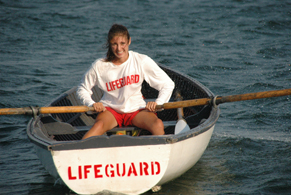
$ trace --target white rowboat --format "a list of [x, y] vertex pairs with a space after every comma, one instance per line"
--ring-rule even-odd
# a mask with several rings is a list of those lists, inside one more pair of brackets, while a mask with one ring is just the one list
[[[175, 128], [180, 120], [177, 115], [177, 109], [164, 110], [158, 113], [158, 117], [163, 120], [166, 134], [162, 136], [153, 136], [147, 131], [138, 129], [135, 127], [114, 128], [105, 135], [93, 137], [81, 141], [81, 139], [94, 123], [96, 115], [83, 113], [75, 113], [41, 114], [32, 118], [27, 127], [27, 135], [34, 145], [38, 156], [45, 168], [51, 175], [57, 179], [61, 179], [71, 190], [79, 194], [94, 194], [104, 191], [109, 191], [127, 194], [140, 194], [149, 190], [155, 186], [159, 186], [180, 176], [192, 167], [200, 158], [204, 152], [209, 142], [214, 129], [215, 124], [219, 116], [219, 108], [208, 105], [203, 106], [188, 107], [183, 110], [187, 128], [175, 134]], [[212, 92], [196, 80], [164, 66], [160, 66], [172, 79], [175, 83], [175, 88], [173, 94], [179, 91], [184, 100], [203, 98], [210, 98], [214, 96]], [[76, 106], [81, 105], [76, 95], [76, 87], [63, 94], [47, 106]], [[142, 91], [145, 99], [155, 99], [159, 93], [154, 89], [148, 86], [148, 84], [144, 83]], [[97, 102], [102, 96], [102, 91], [96, 87], [94, 90], [93, 99]], [[116, 131], [125, 133], [125, 135], [117, 135]], [[133, 136], [136, 132], [140, 132], [138, 136]], [[175, 101], [174, 94], [170, 101]]]

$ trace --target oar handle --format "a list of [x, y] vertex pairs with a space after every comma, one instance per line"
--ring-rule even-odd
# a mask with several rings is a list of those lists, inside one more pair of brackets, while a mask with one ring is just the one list
[[84, 112], [95, 111], [93, 107], [83, 106], [64, 106], [62, 107], [42, 107], [39, 109], [39, 113], [43, 114], [56, 113], [80, 113]]

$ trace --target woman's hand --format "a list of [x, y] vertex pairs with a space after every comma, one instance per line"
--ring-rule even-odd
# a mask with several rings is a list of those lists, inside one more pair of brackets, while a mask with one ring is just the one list
[[101, 102], [97, 102], [93, 104], [93, 108], [94, 108], [96, 112], [102, 112], [106, 111], [106, 109]]
[[156, 112], [156, 107], [157, 103], [155, 102], [148, 102], [145, 108], [147, 110], [151, 112]]

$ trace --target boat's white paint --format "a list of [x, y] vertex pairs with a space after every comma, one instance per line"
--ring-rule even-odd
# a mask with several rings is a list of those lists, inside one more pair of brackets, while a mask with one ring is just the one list
[[[74, 150], [52, 151], [51, 154], [55, 165], [59, 175], [64, 182], [70, 189], [79, 194], [94, 194], [106, 190], [127, 194], [139, 194], [147, 191], [157, 185], [161, 185], [178, 177], [188, 170], [199, 160], [206, 148], [210, 140], [214, 127], [213, 125], [208, 131], [193, 137], [171, 144], [122, 147], [100, 148], [81, 150]], [[148, 165], [148, 175], [143, 171], [143, 175], [140, 174], [140, 163], [144, 163]], [[116, 168], [118, 163], [120, 169], [120, 173], [123, 172], [123, 162], [125, 165], [127, 173], [123, 176], [118, 176]], [[102, 175], [102, 178], [95, 178], [94, 166], [98, 164], [98, 176]], [[132, 173], [128, 176], [129, 169], [133, 170], [131, 162], [133, 163], [137, 173], [137, 176]], [[91, 167], [87, 169], [87, 179], [84, 173], [86, 165]], [[151, 171], [152, 162], [154, 166], [154, 175]], [[81, 168], [81, 178], [79, 178], [79, 165]], [[158, 170], [157, 163], [160, 165], [159, 174], [156, 174]], [[112, 170], [114, 173], [114, 177], [109, 177]], [[69, 173], [74, 179], [69, 179]], [[106, 175], [106, 169], [109, 176]], [[143, 165], [143, 170], [146, 167]], [[68, 170], [69, 166], [71, 170]]]
[[[62, 179], [67, 186], [78, 194], [94, 194], [106, 190], [128, 194], [140, 194], [154, 187], [161, 179], [165, 174], [169, 160], [171, 144], [166, 144], [164, 145], [154, 145], [142, 146], [122, 147], [100, 148], [81, 150], [74, 150], [52, 151], [53, 160], [59, 174]], [[125, 163], [126, 173], [124, 176], [118, 176], [116, 168], [117, 166], [117, 162], [120, 168], [120, 175], [123, 171], [123, 163]], [[149, 166], [146, 170], [148, 171], [148, 175], [145, 175], [144, 167], [146, 168], [145, 164], [142, 164], [143, 172], [141, 176], [140, 169], [140, 163], [145, 163]], [[102, 178], [95, 178], [95, 173], [94, 168], [97, 164], [99, 171], [97, 175], [102, 176]], [[88, 168], [87, 179], [84, 174], [85, 166], [92, 166]], [[137, 176], [128, 170], [133, 170], [132, 162], [136, 170]], [[82, 178], [79, 178], [79, 165], [81, 168]], [[152, 167], [151, 163], [153, 163], [154, 171], [152, 174]], [[114, 173], [114, 177], [110, 176], [112, 170]], [[71, 177], [75, 179], [69, 179], [69, 173]], [[70, 174], [68, 168], [71, 167]], [[106, 175], [106, 171], [109, 175], [109, 177]], [[159, 164], [160, 169], [157, 168]], [[129, 171], [131, 174], [128, 176]]]
[[171, 151], [169, 163], [166, 170], [165, 174], [162, 179], [157, 185], [161, 185], [173, 179], [178, 177], [184, 173], [192, 167], [200, 158], [207, 147], [208, 144], [211, 138], [214, 129], [213, 125], [210, 129], [205, 132], [194, 137], [189, 138], [171, 145]]

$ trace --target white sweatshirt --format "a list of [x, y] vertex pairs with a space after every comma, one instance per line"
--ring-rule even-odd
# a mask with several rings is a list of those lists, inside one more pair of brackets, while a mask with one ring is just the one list
[[146, 104], [142, 96], [141, 90], [142, 84], [144, 80], [152, 87], [158, 90], [159, 94], [155, 102], [159, 105], [169, 101], [174, 87], [174, 83], [164, 71], [150, 58], [148, 56], [131, 51], [129, 51], [129, 57], [126, 62], [120, 65], [115, 65], [111, 62], [106, 62], [102, 59], [96, 60], [85, 74], [77, 90], [77, 94], [81, 101], [84, 105], [91, 106], [95, 103], [91, 97], [93, 93], [92, 89], [96, 84], [104, 93], [100, 101], [105, 106], [110, 107], [120, 113], [128, 113], [133, 112], [139, 109], [145, 108]]

